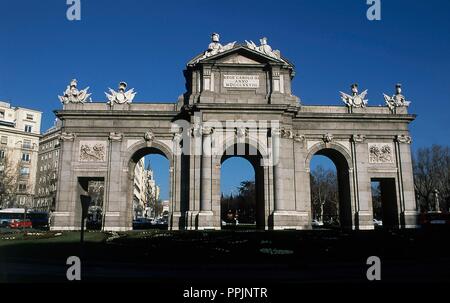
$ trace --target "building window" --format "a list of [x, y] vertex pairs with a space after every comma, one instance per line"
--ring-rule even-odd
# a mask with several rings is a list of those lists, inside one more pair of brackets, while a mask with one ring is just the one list
[[23, 153], [22, 156], [22, 161], [26, 162], [30, 162], [30, 154], [26, 153]]
[[32, 120], [30, 121], [34, 120], [34, 118], [33, 114], [26, 114], [26, 120]]
[[4, 159], [5, 157], [5, 151], [4, 150], [0, 150], [0, 159]]
[[26, 191], [27, 189], [27, 185], [22, 183], [20, 184], [19, 185], [19, 191]]
[[8, 142], [8, 137], [6, 136], [1, 136], [1, 144], [7, 144]]
[[22, 147], [27, 149], [31, 149], [32, 148], [31, 145], [31, 140], [25, 140], [23, 141], [23, 145]]
[[4, 111], [0, 111], [0, 119], [4, 119], [5, 117], [5, 112]]
[[23, 176], [29, 176], [30, 172], [30, 168], [28, 167], [22, 167], [20, 170], [20, 175]]
[[25, 125], [25, 132], [30, 133], [32, 132], [32, 126], [30, 125]]

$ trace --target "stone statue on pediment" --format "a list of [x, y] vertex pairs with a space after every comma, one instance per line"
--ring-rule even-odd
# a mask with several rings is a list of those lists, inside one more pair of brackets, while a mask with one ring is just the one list
[[106, 95], [109, 101], [108, 104], [115, 104], [113, 103], [120, 104], [131, 103], [133, 100], [136, 94], [133, 89], [126, 91], [127, 83], [125, 82], [119, 82], [119, 87], [117, 92], [110, 88], [109, 89], [110, 94], [109, 94], [105, 92]]
[[365, 99], [368, 93], [368, 90], [366, 90], [361, 93], [358, 92], [358, 84], [353, 84], [351, 87], [352, 94], [350, 95], [343, 92], [340, 92], [342, 101], [349, 107], [359, 108], [363, 108], [367, 106], [369, 100]]
[[85, 103], [87, 99], [91, 94], [88, 93], [88, 91], [89, 87], [86, 88], [82, 90], [78, 90], [77, 87], [77, 80], [73, 79], [67, 87], [63, 95], [64, 96], [58, 96], [61, 102], [61, 103], [65, 104], [72, 103]]
[[267, 42], [268, 38], [264, 37], [260, 39], [260, 46], [257, 46], [254, 42], [250, 40], [250, 41], [245, 40], [247, 47], [251, 49], [276, 59], [281, 60], [281, 54], [279, 50], [273, 50], [272, 48]]
[[220, 35], [217, 33], [213, 33], [211, 36], [211, 42], [208, 46], [208, 48], [202, 57], [200, 57], [198, 61], [202, 60], [204, 59], [218, 54], [233, 48], [235, 46], [236, 42], [229, 43], [224, 46], [220, 43]]
[[392, 112], [393, 111], [398, 107], [407, 107], [409, 106], [411, 102], [406, 100], [406, 99], [402, 93], [402, 85], [397, 83], [396, 88], [396, 92], [392, 97], [385, 94], [383, 94], [386, 104], [389, 108]]

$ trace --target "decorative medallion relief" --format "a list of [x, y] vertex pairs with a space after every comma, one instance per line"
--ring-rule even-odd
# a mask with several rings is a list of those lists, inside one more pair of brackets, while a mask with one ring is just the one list
[[392, 163], [394, 162], [394, 154], [393, 145], [390, 143], [370, 143], [368, 144], [369, 152], [369, 163], [373, 164]]
[[80, 156], [79, 158], [80, 162], [102, 162], [106, 161], [106, 152], [107, 148], [106, 146], [106, 142], [102, 141], [81, 141], [80, 144]]

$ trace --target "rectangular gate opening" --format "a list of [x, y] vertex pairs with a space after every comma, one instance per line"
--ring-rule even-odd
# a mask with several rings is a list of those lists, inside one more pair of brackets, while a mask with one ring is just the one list
[[104, 186], [105, 182], [103, 177], [79, 177], [78, 182], [80, 190], [80, 195], [86, 195], [91, 198], [91, 202], [89, 206], [87, 219], [86, 220], [86, 230], [101, 230], [103, 225], [103, 216], [104, 194]]
[[374, 224], [375, 228], [382, 228], [389, 229], [398, 228], [399, 226], [397, 199], [395, 180], [395, 178], [375, 178], [371, 179], [372, 199], [373, 212]]

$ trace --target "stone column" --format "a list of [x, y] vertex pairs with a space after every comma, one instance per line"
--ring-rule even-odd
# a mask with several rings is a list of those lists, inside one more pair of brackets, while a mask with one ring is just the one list
[[400, 193], [401, 208], [399, 209], [400, 213], [400, 223], [402, 228], [418, 228], [418, 212], [414, 188], [413, 172], [410, 142], [412, 142], [411, 137], [404, 135], [400, 135], [396, 137], [396, 145], [398, 170]]
[[[273, 170], [275, 187], [274, 191], [275, 203], [275, 209], [273, 217], [273, 228], [277, 230], [288, 229], [302, 229], [301, 215], [296, 209], [295, 175], [294, 143], [293, 138], [293, 130], [283, 129], [279, 130], [275, 130], [273, 134], [274, 138], [273, 152], [275, 156], [275, 160]], [[277, 143], [277, 136], [278, 138], [278, 146]]]
[[121, 159], [121, 149], [123, 137], [123, 134], [115, 133], [111, 133], [109, 137], [109, 145], [107, 158], [108, 160], [108, 173], [105, 182], [105, 198], [103, 210], [104, 212], [104, 218], [103, 229], [106, 231], [123, 231], [132, 230], [132, 203], [128, 203], [128, 196], [130, 188], [128, 188], [129, 181], [127, 173], [123, 171]]
[[188, 159], [189, 163], [189, 208], [185, 216], [186, 226], [188, 230], [192, 230], [197, 229], [198, 225], [198, 214], [200, 210], [200, 195], [201, 173], [201, 161], [202, 141], [201, 126], [199, 122], [195, 121], [193, 126], [191, 127], [190, 132], [189, 150], [190, 154]]
[[360, 134], [353, 134], [350, 141], [351, 147], [352, 167], [349, 169], [350, 185], [352, 201], [352, 229], [365, 230], [374, 230], [373, 217], [373, 212], [371, 182], [371, 177], [368, 171], [367, 161], [361, 161], [360, 159], [369, 159], [368, 150], [368, 146], [365, 136]]
[[283, 195], [283, 183], [281, 179], [281, 172], [282, 168], [281, 161], [282, 161], [281, 156], [281, 129], [274, 129], [272, 132], [272, 150], [274, 159], [273, 160], [273, 171], [274, 193], [274, 208], [275, 212], [279, 212], [285, 210]]
[[294, 136], [293, 140], [294, 142], [294, 156], [295, 178], [295, 199], [296, 201], [295, 206], [299, 216], [299, 229], [311, 229], [311, 205], [310, 182], [310, 175], [309, 168], [305, 167], [305, 160], [307, 153], [305, 148], [306, 144], [306, 139], [304, 135], [297, 132]]
[[170, 222], [169, 226], [171, 230], [178, 230], [184, 228], [184, 223], [182, 219], [181, 206], [181, 150], [180, 143], [182, 139], [182, 134], [178, 133], [174, 135], [173, 142], [173, 166], [171, 169], [171, 184], [170, 182], [171, 190], [171, 206], [170, 213], [171, 211]]
[[51, 230], [80, 230], [80, 224], [77, 219], [80, 215], [81, 207], [77, 207], [77, 199], [76, 195], [77, 189], [77, 182], [76, 178], [72, 172], [72, 158], [75, 151], [74, 148], [75, 134], [63, 132], [60, 136], [61, 145], [59, 157], [58, 180], [59, 179], [56, 200], [56, 210], [53, 214], [53, 218], [51, 224]]
[[209, 127], [202, 127], [202, 145], [203, 147], [201, 161], [201, 181], [200, 188], [201, 186], [200, 201], [200, 212], [198, 216], [198, 229], [218, 229], [217, 225], [214, 221], [214, 214], [212, 210], [212, 164], [211, 141], [211, 136], [213, 132], [213, 129]]

